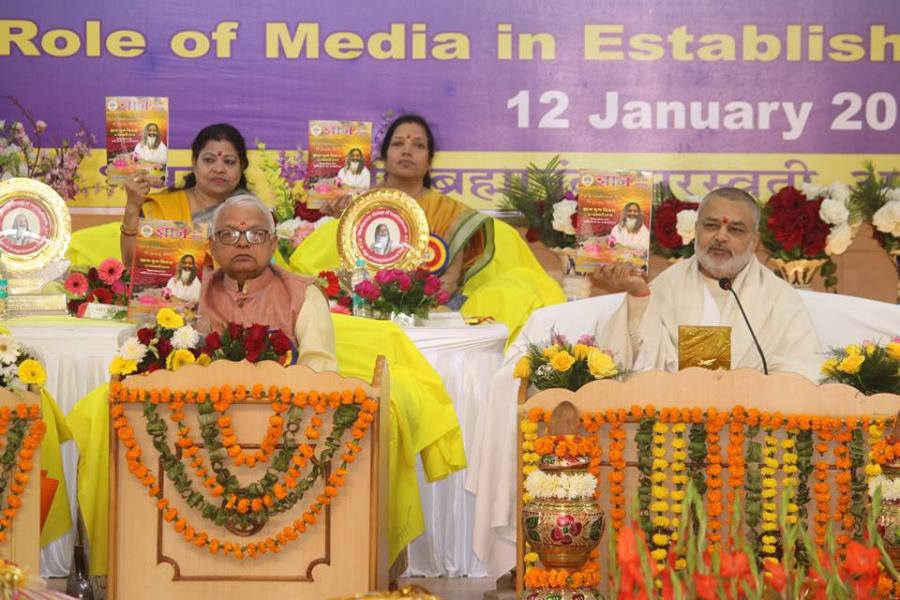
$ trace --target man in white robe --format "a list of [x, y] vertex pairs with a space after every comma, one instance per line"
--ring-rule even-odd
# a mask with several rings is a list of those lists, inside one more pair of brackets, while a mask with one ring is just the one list
[[805, 307], [794, 289], [758, 262], [754, 254], [758, 243], [760, 210], [752, 196], [736, 188], [722, 188], [709, 193], [701, 203], [695, 229], [695, 256], [665, 269], [649, 286], [641, 272], [627, 265], [604, 265], [595, 274], [601, 285], [613, 291], [626, 291], [626, 299], [611, 319], [598, 329], [599, 346], [613, 349], [618, 360], [635, 370], [658, 369], [678, 370], [678, 326], [683, 325], [723, 325], [731, 327], [731, 365], [733, 369], [748, 367], [762, 370], [762, 362], [732, 294], [720, 288], [719, 279], [728, 278], [746, 311], [767, 361], [769, 372], [786, 371], [799, 373], [815, 381], [819, 379], [819, 364], [823, 360], [822, 349]]

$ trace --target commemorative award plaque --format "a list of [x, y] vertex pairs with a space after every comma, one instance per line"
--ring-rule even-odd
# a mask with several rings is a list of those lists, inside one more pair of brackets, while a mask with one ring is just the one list
[[344, 213], [340, 220], [338, 228], [338, 249], [343, 268], [348, 271], [353, 269], [358, 258], [364, 260], [368, 269], [375, 271], [388, 268], [411, 269], [419, 267], [425, 259], [429, 241], [429, 228], [425, 214], [414, 198], [399, 190], [387, 188], [378, 188], [359, 196]]
[[53, 292], [44, 293], [44, 287], [64, 274], [68, 267], [68, 262], [65, 258], [71, 235], [71, 219], [65, 202], [53, 188], [41, 182], [26, 178], [14, 178], [0, 181], [0, 269], [7, 280], [9, 289], [8, 310], [11, 315], [44, 314], [66, 314], [66, 294]]

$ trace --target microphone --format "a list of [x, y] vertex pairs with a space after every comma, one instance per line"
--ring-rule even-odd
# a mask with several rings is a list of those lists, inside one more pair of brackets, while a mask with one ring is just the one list
[[718, 280], [719, 287], [723, 290], [731, 292], [735, 299], [753, 340], [762, 362], [764, 374], [768, 375], [767, 363], [761, 347], [755, 335], [754, 331], [744, 310], [737, 294], [732, 286], [732, 282], [728, 277], [723, 277]]

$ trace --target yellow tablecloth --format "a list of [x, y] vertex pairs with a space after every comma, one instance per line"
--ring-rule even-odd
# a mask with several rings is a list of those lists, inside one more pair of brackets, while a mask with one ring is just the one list
[[[454, 408], [439, 376], [401, 329], [393, 323], [333, 315], [337, 344], [338, 361], [342, 375], [371, 380], [376, 356], [385, 355], [390, 369], [390, 507], [389, 536], [391, 559], [406, 545], [425, 530], [415, 471], [416, 455], [421, 455], [426, 476], [432, 482], [467, 466], [462, 437]], [[88, 534], [92, 574], [106, 573], [107, 559], [107, 525], [109, 453], [108, 440], [107, 385], [102, 385], [80, 400], [66, 418], [78, 446], [81, 457], [78, 474], [78, 498]]]

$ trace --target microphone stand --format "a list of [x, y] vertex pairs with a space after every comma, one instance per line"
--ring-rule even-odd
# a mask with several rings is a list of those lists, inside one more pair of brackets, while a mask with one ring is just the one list
[[736, 301], [740, 311], [751, 335], [753, 341], [762, 361], [764, 374], [768, 375], [767, 363], [764, 354], [756, 337], [753, 329], [738, 297], [732, 286], [731, 280], [726, 277], [718, 279], [719, 288], [731, 292]]

